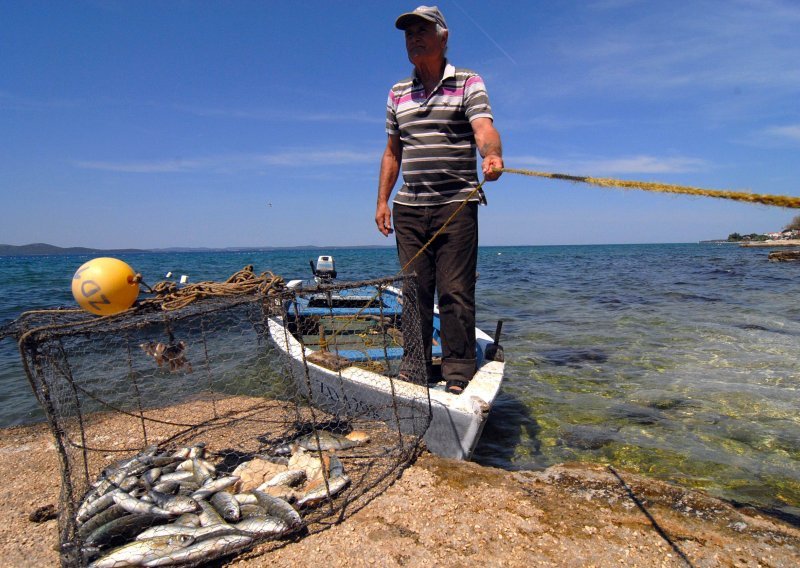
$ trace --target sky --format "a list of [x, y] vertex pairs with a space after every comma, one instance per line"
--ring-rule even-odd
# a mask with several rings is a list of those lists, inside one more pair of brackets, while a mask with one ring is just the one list
[[[0, 6], [0, 243], [18, 245], [33, 243], [104, 248], [394, 245], [377, 231], [374, 220], [379, 162], [386, 143], [384, 116], [389, 86], [410, 74], [402, 32], [394, 28], [395, 17], [418, 4], [392, 1], [240, 1], [4, 0]], [[448, 57], [453, 64], [480, 72], [487, 87], [508, 168], [800, 196], [800, 3], [796, 0], [677, 0], [517, 1], [438, 0], [450, 31]], [[614, 189], [507, 174], [486, 188], [489, 205], [480, 210], [480, 245], [534, 245], [686, 242], [781, 230], [798, 211], [703, 198]]]

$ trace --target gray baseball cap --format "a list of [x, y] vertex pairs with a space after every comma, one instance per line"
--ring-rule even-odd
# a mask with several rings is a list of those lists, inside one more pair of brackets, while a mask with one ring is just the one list
[[447, 30], [447, 24], [441, 12], [437, 6], [425, 6], [423, 5], [416, 8], [411, 12], [405, 13], [398, 17], [395, 24], [397, 28], [403, 30], [416, 20], [421, 19], [437, 24]]

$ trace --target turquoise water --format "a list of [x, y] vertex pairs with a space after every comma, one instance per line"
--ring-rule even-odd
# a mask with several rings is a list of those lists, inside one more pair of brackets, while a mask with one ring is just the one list
[[[800, 263], [769, 263], [766, 249], [746, 249], [726, 244], [642, 245], [523, 247], [485, 247], [479, 252], [478, 323], [491, 334], [498, 319], [505, 320], [502, 342], [507, 355], [506, 381], [475, 454], [476, 461], [510, 469], [538, 468], [564, 461], [601, 461], [707, 491], [722, 497], [780, 510], [787, 515], [800, 515], [800, 304], [795, 300], [800, 289]], [[320, 251], [291, 251], [252, 253], [187, 253], [120, 255], [152, 284], [169, 272], [188, 275], [191, 282], [223, 279], [250, 263], [258, 271], [270, 270], [287, 278], [309, 276], [308, 262]], [[88, 256], [0, 258], [0, 322], [17, 316], [22, 310], [72, 304], [69, 278]], [[43, 419], [20, 366], [15, 344], [9, 340], [0, 342], [0, 426], [18, 425]], [[384, 276], [399, 270], [393, 248], [333, 250], [341, 280]]]

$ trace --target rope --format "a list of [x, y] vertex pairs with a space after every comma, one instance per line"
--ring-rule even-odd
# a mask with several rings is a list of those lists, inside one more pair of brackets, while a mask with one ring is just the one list
[[156, 297], [144, 301], [139, 304], [159, 304], [162, 310], [170, 311], [182, 308], [201, 298], [238, 296], [257, 292], [263, 294], [282, 290], [284, 285], [283, 279], [268, 271], [256, 277], [251, 264], [234, 274], [224, 282], [217, 282], [209, 281], [192, 284], [180, 288], [173, 282], [165, 281], [157, 283], [150, 290]]
[[496, 171], [508, 173], [585, 183], [602, 187], [616, 187], [668, 193], [684, 194], [725, 199], [788, 208], [800, 208], [800, 197], [764, 194], [724, 190], [712, 190], [686, 186], [649, 182], [621, 180], [610, 178], [599, 178], [587, 176], [579, 176], [556, 173], [541, 172], [529, 170], [508, 168], [503, 168]]
[[398, 274], [404, 272], [434, 241], [446, 228], [449, 224], [464, 208], [467, 204], [480, 190], [486, 181], [485, 177], [465, 198], [458, 207], [434, 234], [407, 263], [403, 266]]

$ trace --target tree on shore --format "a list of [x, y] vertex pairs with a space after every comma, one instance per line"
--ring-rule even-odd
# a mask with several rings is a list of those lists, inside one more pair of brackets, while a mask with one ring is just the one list
[[792, 220], [784, 229], [785, 230], [800, 230], [800, 215], [796, 215]]

